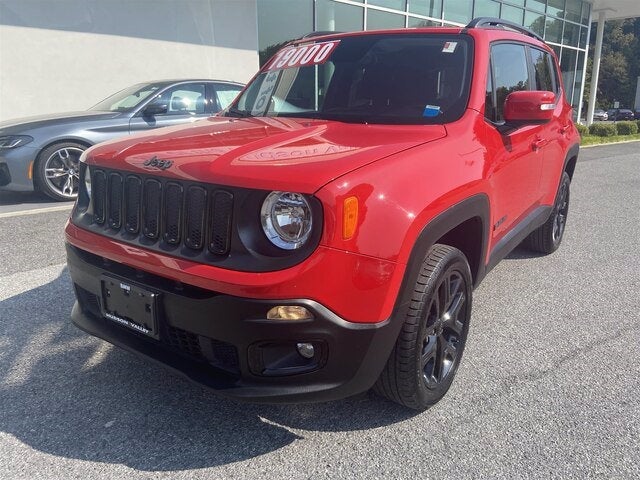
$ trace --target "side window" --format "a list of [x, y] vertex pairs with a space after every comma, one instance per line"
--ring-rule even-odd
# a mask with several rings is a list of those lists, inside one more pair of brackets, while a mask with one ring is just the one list
[[228, 107], [240, 92], [243, 88], [240, 86], [225, 84], [214, 84], [215, 93], [218, 107], [215, 111], [223, 110]]
[[517, 91], [530, 89], [528, 66], [525, 45], [501, 43], [491, 46], [491, 62], [493, 74], [493, 87], [495, 90], [495, 114], [494, 121], [500, 122], [504, 121], [503, 110], [505, 99], [511, 93]]
[[555, 79], [553, 78], [552, 61], [551, 56], [546, 52], [544, 52], [535, 48], [530, 49], [535, 75], [535, 90], [550, 91], [556, 93], [557, 91], [555, 87]]
[[492, 75], [492, 71], [490, 67], [488, 71], [487, 80], [485, 98], [485, 118], [491, 121], [495, 121], [495, 98], [493, 86]]
[[173, 87], [161, 93], [153, 103], [167, 103], [168, 109], [164, 115], [199, 115], [205, 113], [205, 85], [201, 83], [195, 83], [191, 84], [184, 84]]

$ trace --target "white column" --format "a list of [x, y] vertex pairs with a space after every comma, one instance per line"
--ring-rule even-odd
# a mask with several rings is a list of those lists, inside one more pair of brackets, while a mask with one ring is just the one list
[[594, 57], [591, 80], [590, 87], [590, 92], [587, 115], [587, 125], [591, 125], [593, 121], [593, 117], [595, 106], [601, 57], [601, 53], [606, 12], [604, 10], [599, 12], [598, 22], [597, 26], [596, 43], [594, 53]]
[[587, 39], [585, 49], [584, 59], [582, 69], [582, 76], [580, 86], [579, 98], [577, 114], [577, 122], [580, 122], [582, 117], [583, 103], [583, 99], [586, 77], [588, 61], [589, 51], [589, 41], [591, 33], [592, 15], [591, 10], [589, 14], [588, 24]]

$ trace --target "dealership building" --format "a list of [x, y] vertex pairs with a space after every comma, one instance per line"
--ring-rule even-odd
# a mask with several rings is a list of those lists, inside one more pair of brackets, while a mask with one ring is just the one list
[[[481, 16], [502, 18], [525, 26], [540, 34], [558, 55], [568, 98], [580, 117], [584, 117], [582, 99], [592, 22], [598, 22], [593, 81], [597, 81], [602, 32], [605, 20], [640, 16], [640, 0], [251, 0], [0, 0], [0, 121], [35, 114], [85, 109], [118, 90], [142, 81], [171, 78], [213, 78], [247, 82], [264, 59], [282, 43], [314, 31], [350, 31], [442, 25], [464, 26], [473, 18]], [[595, 98], [591, 98], [589, 110], [593, 110]]]

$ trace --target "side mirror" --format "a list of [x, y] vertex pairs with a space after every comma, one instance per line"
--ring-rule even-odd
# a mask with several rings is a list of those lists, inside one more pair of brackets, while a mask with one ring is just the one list
[[506, 124], [513, 127], [528, 125], [542, 124], [548, 122], [552, 118], [556, 106], [554, 93], [547, 91], [517, 91], [508, 95], [505, 100], [504, 109], [504, 116]]
[[147, 117], [167, 113], [168, 109], [168, 103], [155, 103], [155, 102], [146, 106], [143, 111], [143, 116]]

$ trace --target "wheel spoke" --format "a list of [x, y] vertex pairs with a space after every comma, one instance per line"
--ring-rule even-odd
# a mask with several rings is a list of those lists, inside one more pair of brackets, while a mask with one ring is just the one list
[[423, 369], [427, 364], [431, 360], [436, 358], [438, 352], [437, 350], [438, 346], [437, 337], [434, 335], [427, 335], [424, 341], [421, 356], [421, 365]]
[[66, 181], [65, 182], [61, 190], [64, 195], [71, 195], [73, 192], [73, 178], [71, 175], [67, 175]]
[[63, 177], [63, 176], [67, 175], [67, 170], [64, 168], [48, 168], [46, 169], [45, 170], [45, 176], [50, 179]]

